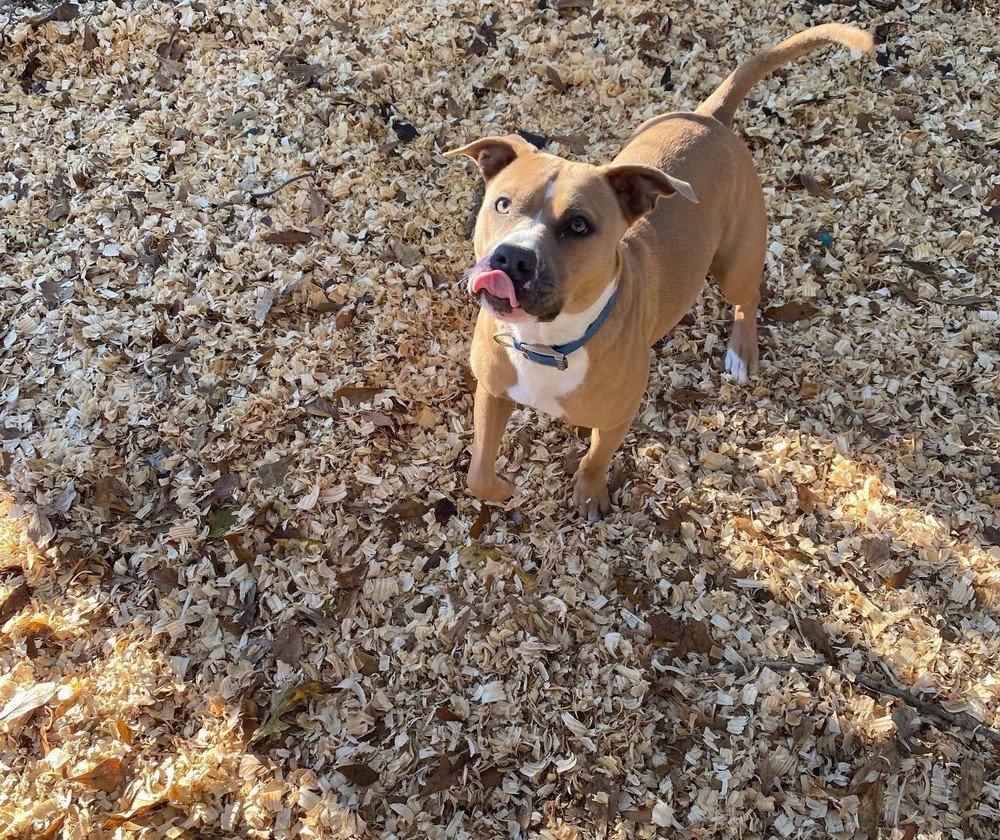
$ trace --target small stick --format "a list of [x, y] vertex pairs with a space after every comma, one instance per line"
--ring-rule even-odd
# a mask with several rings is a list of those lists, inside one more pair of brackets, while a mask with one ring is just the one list
[[271, 196], [287, 186], [297, 181], [307, 178], [313, 177], [314, 172], [309, 172], [293, 177], [287, 180], [276, 187], [268, 191], [257, 193], [250, 193], [249, 196], [252, 202]]
[[[937, 705], [923, 700], [911, 693], [887, 683], [875, 680], [863, 674], [853, 676], [854, 681], [870, 690], [890, 695], [900, 700], [927, 715], [957, 727], [970, 731], [974, 735], [979, 734], [1000, 745], [1000, 732], [964, 713], [951, 713]], [[815, 674], [828, 664], [808, 664], [766, 660], [756, 663], [756, 667], [765, 667], [775, 671], [786, 672], [796, 670], [809, 674]], [[725, 665], [725, 669], [731, 671], [740, 666]], [[745, 673], [749, 673], [749, 669], [743, 668]]]

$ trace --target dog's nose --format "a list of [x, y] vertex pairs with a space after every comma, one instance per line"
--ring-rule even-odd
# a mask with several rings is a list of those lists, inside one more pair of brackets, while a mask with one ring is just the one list
[[490, 259], [491, 268], [505, 272], [515, 284], [526, 285], [534, 278], [538, 262], [536, 254], [532, 251], [516, 245], [506, 244], [501, 244], [494, 251]]

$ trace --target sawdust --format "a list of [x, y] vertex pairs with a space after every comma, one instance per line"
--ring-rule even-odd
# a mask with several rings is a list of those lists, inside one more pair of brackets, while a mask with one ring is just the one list
[[[790, 837], [995, 837], [1000, 805], [997, 750], [987, 733], [1000, 727], [1000, 588], [997, 241], [1000, 207], [996, 24], [979, 3], [697, 4], [664, 12], [656, 3], [554, 2], [467, 7], [457, 4], [186, 2], [28, 6], [7, 13], [0, 50], [0, 626], [0, 833], [13, 837]], [[472, 254], [465, 233], [477, 186], [469, 167], [447, 163], [440, 152], [483, 134], [529, 131], [566, 156], [606, 161], [644, 118], [697, 104], [740, 59], [797, 29], [833, 19], [875, 29], [882, 44], [873, 64], [836, 50], [810, 58], [759, 85], [736, 118], [760, 169], [772, 221], [760, 377], [742, 390], [721, 374], [728, 312], [710, 287], [686, 322], [658, 348], [649, 397], [615, 464], [615, 513], [591, 527], [570, 515], [567, 465], [586, 445], [573, 428], [518, 410], [500, 461], [520, 491], [508, 509], [483, 510], [463, 489], [472, 414], [467, 352], [473, 309], [459, 282]], [[955, 723], [917, 710], [907, 696], [953, 715]]]

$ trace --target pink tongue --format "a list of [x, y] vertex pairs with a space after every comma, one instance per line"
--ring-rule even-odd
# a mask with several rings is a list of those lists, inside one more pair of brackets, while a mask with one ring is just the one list
[[470, 285], [470, 293], [475, 294], [483, 289], [495, 297], [505, 299], [509, 302], [512, 309], [519, 307], [512, 281], [506, 273], [498, 270], [490, 270], [477, 275], [472, 278]]

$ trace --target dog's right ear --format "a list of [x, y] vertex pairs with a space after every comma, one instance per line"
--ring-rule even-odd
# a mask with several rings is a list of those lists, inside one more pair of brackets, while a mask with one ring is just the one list
[[445, 157], [452, 158], [464, 155], [475, 160], [484, 179], [487, 183], [519, 156], [533, 153], [537, 151], [535, 146], [517, 134], [500, 137], [483, 138], [457, 149], [444, 152]]

